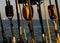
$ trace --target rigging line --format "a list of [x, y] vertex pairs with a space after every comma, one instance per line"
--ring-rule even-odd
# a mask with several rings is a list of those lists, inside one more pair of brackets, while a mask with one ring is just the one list
[[50, 43], [52, 43], [50, 32], [50, 27], [48, 21], [48, 14], [46, 8], [46, 0], [43, 0], [44, 9], [46, 21], [47, 26], [48, 30], [48, 35]]
[[[11, 20], [12, 22], [13, 12], [14, 11], [10, 11], [13, 10], [13, 6], [11, 5], [10, 4], [10, 0], [6, 1], [8, 0], [5, 1], [7, 2], [6, 5], [5, 9], [6, 11], [6, 15], [10, 21], [11, 22], [11, 29], [14, 29], [12, 28], [13, 26]], [[12, 32], [13, 37], [14, 35], [13, 34], [13, 30], [11, 30]], [[8, 5], [7, 6], [7, 4], [8, 4]]]
[[[60, 43], [59, 41], [59, 37], [58, 28], [56, 20], [57, 17], [56, 12], [56, 7], [54, 5], [50, 4], [48, 7], [49, 15], [51, 13], [50, 17], [52, 20], [52, 21], [54, 28], [55, 33], [56, 37], [56, 42], [59, 43]], [[52, 3], [52, 0], [49, 0], [49, 3]], [[53, 11], [53, 12], [52, 13], [52, 11]]]
[[18, 2], [18, 0], [15, 0], [16, 6], [17, 17], [18, 25], [19, 35], [18, 39], [18, 43], [21, 43], [19, 42], [24, 43], [23, 39], [22, 41], [21, 31], [20, 20], [20, 15], [19, 17], [20, 13], [19, 7], [20, 9]]
[[11, 31], [12, 37], [10, 39], [12, 40], [8, 40], [12, 43], [16, 43], [15, 35], [14, 34], [14, 30], [13, 26], [12, 19], [14, 15], [13, 11], [13, 7], [10, 3], [10, 0], [7, 1], [7, 0], [6, 1], [6, 6], [5, 7], [6, 15], [8, 18], [10, 22]]
[[49, 0], [50, 5], [52, 5], [52, 0]]
[[57, 21], [55, 20], [52, 21], [52, 22], [54, 26], [56, 37], [56, 39], [57, 43], [60, 43], [60, 39], [58, 31]]
[[60, 25], [60, 16], [59, 11], [58, 0], [55, 0], [55, 2], [57, 10], [58, 17], [59, 27]]
[[18, 2], [18, 0], [15, 0], [16, 6], [17, 18], [18, 24], [19, 36], [20, 37], [21, 37], [20, 34], [20, 15], [19, 17], [20, 12]]
[[[21, 7], [20, 9], [21, 17], [22, 23], [24, 30], [24, 35], [26, 40], [27, 40], [26, 31], [24, 27], [23, 16], [22, 17]], [[19, 6], [20, 6], [20, 5], [19, 4]]]
[[16, 41], [14, 33], [14, 29], [12, 21], [12, 18], [8, 18], [10, 22], [10, 24], [12, 36], [11, 39], [12, 37], [11, 43], [16, 43]]
[[1, 30], [3, 41], [3, 43], [8, 43], [8, 42], [4, 29], [3, 24], [1, 18], [1, 11], [0, 14], [0, 18], [1, 28], [2, 32]]
[[38, 9], [39, 18], [41, 26], [42, 30], [41, 28], [42, 34], [42, 42], [45, 43], [46, 43], [46, 35], [44, 31], [43, 23], [42, 20], [43, 22], [42, 18], [41, 9], [40, 3], [41, 5], [40, 1], [39, 4], [37, 1], [37, 11]]
[[32, 21], [32, 17], [31, 6], [30, 0], [26, 0], [28, 1], [29, 12], [31, 20], [30, 20], [28, 24], [31, 36], [32, 40], [33, 43], [36, 43], [34, 35], [33, 26]]

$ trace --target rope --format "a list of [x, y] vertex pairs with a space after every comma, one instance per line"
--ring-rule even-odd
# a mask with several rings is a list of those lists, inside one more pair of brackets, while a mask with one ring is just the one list
[[57, 43], [60, 43], [60, 40], [58, 31], [58, 27], [56, 21], [57, 20], [53, 20], [53, 22], [51, 23], [53, 23], [56, 36], [56, 39]]
[[[59, 41], [59, 37], [58, 28], [56, 20], [56, 18], [55, 18], [53, 19], [52, 20], [52, 21], [54, 28], [56, 36], [56, 42], [59, 43], [60, 43]], [[51, 6], [52, 4], [52, 0], [49, 0], [50, 4]]]
[[48, 21], [48, 14], [46, 8], [46, 4], [45, 0], [43, 0], [44, 9], [46, 21], [47, 26], [48, 30], [48, 35], [50, 43], [52, 43], [50, 32], [50, 27]]
[[1, 18], [1, 11], [0, 13], [0, 20], [1, 30], [3, 41], [3, 43], [8, 43], [8, 41], [6, 35], [4, 31], [3, 24]]
[[50, 5], [52, 5], [52, 0], [49, 0]]
[[18, 27], [19, 32], [18, 43], [21, 43], [19, 42], [24, 43], [23, 39], [22, 41], [22, 35], [21, 37], [22, 33], [20, 22], [20, 15], [19, 17], [20, 12], [19, 7], [20, 9], [18, 2], [18, 0], [15, 0], [16, 5], [17, 15]]
[[32, 20], [32, 16], [31, 7], [30, 0], [27, 0], [29, 9], [30, 19], [28, 23], [29, 28], [31, 37], [32, 39], [32, 43], [35, 43], [34, 33], [33, 28]]
[[42, 30], [41, 28], [42, 34], [42, 42], [45, 43], [46, 43], [46, 35], [44, 31], [43, 22], [42, 23], [43, 20], [42, 19], [41, 8], [40, 4], [42, 3], [37, 3], [37, 10], [39, 15], [39, 19], [40, 23]]
[[58, 0], [55, 0], [56, 7], [58, 16], [59, 27], [60, 25], [60, 16], [59, 11]]
[[[22, 17], [21, 7], [20, 9], [21, 17], [22, 23], [24, 30], [24, 36], [27, 41], [26, 31], [24, 27], [23, 16]], [[20, 5], [19, 4], [19, 6], [20, 6]]]

